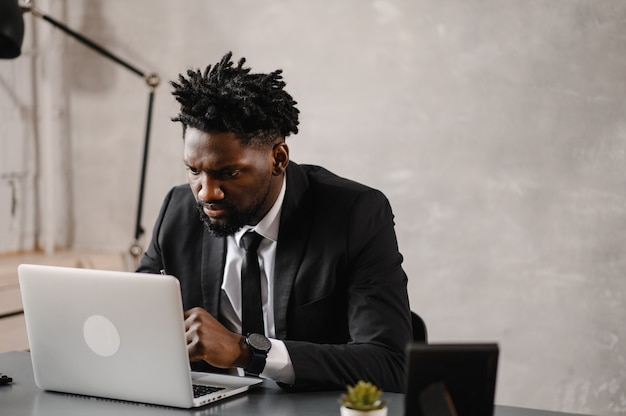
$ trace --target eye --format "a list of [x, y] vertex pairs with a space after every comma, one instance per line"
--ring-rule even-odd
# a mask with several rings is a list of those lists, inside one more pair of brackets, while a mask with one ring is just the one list
[[190, 174], [194, 175], [198, 175], [200, 172], [200, 171], [190, 166], [187, 166], [187, 169]]
[[228, 179], [232, 179], [238, 176], [240, 172], [239, 170], [232, 170], [228, 169], [221, 172], [223, 177]]

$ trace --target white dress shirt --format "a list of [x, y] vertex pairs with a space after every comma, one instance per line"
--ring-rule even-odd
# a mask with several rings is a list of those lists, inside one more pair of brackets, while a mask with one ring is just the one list
[[[257, 251], [259, 260], [261, 275], [261, 289], [265, 334], [270, 339], [272, 346], [268, 354], [265, 368], [260, 376], [288, 384], [293, 384], [295, 376], [292, 364], [286, 347], [283, 342], [275, 339], [274, 300], [274, 267], [281, 212], [286, 186], [286, 175], [284, 176], [279, 196], [270, 210], [262, 220], [255, 226], [245, 226], [233, 235], [227, 237], [227, 250], [220, 302], [220, 312], [224, 325], [234, 332], [241, 333], [241, 268], [245, 252], [241, 245], [241, 238], [248, 230], [253, 230], [264, 237]], [[242, 369], [239, 373], [244, 374]]]

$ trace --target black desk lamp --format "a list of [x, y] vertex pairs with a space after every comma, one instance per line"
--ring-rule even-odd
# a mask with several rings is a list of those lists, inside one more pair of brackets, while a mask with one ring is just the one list
[[134, 240], [129, 251], [136, 261], [143, 252], [143, 249], [139, 243], [139, 239], [144, 232], [141, 222], [147, 160], [154, 95], [154, 91], [160, 82], [159, 78], [155, 73], [147, 74], [121, 59], [97, 44], [40, 11], [28, 3], [20, 3], [16, 0], [0, 0], [0, 59], [12, 59], [20, 56], [24, 33], [23, 12], [28, 12], [50, 23], [75, 39], [104, 56], [124, 67], [144, 79], [150, 90], [149, 95], [141, 173]]

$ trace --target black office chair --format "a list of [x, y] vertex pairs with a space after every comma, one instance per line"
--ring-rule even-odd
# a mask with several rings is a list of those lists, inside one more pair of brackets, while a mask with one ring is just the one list
[[423, 319], [419, 315], [412, 311], [411, 312], [411, 317], [413, 337], [413, 342], [423, 343], [427, 343], [427, 330], [426, 325]]

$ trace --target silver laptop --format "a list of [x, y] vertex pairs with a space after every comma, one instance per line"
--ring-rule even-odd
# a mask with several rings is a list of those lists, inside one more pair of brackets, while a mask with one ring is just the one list
[[19, 279], [35, 380], [38, 387], [45, 390], [185, 408], [197, 407], [244, 392], [263, 382], [259, 378], [191, 372], [187, 353], [183, 313], [178, 280], [171, 276], [22, 264], [18, 268]]

